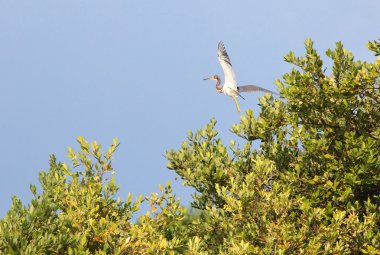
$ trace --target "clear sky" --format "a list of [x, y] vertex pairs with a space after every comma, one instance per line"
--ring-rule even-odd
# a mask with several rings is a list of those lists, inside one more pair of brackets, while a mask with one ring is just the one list
[[[115, 159], [116, 181], [121, 187], [119, 197], [126, 198], [128, 192], [138, 195], [158, 191], [159, 183], [174, 182], [174, 191], [181, 197], [184, 205], [189, 203], [192, 190], [182, 186], [180, 181], [174, 181], [174, 172], [166, 170], [165, 150], [178, 147], [185, 138], [188, 129], [195, 130], [202, 127], [214, 116], [217, 120], [221, 138], [228, 144], [230, 139], [236, 139], [228, 129], [240, 120], [232, 99], [215, 92], [214, 83], [202, 79], [214, 74], [222, 74], [217, 58], [217, 45], [220, 40], [224, 41], [240, 83], [253, 83], [271, 90], [278, 90], [273, 82], [292, 67], [283, 61], [283, 56], [290, 50], [302, 55], [304, 38], [311, 37], [321, 55], [339, 40], [359, 59], [371, 61], [375, 59], [365, 46], [366, 41], [380, 38], [379, 0], [273, 1], [224, 0], [162, 1], [96, 0], [35, 1], [0, 0], [0, 173], [0, 218], [10, 209], [12, 195], [16, 195], [27, 203], [31, 198], [29, 183], [38, 184], [38, 172], [48, 167], [49, 154], [55, 153], [60, 161], [69, 161], [66, 157], [67, 146], [76, 147], [75, 136], [82, 135], [89, 141], [95, 140], [107, 147], [116, 136], [121, 143]], [[243, 112], [251, 108], [258, 112], [258, 94], [246, 94], [246, 101], [239, 100]]]

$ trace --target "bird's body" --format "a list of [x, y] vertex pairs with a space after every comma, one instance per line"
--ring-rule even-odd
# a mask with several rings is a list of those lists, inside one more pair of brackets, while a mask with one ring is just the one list
[[244, 99], [246, 99], [239, 94], [242, 92], [251, 92], [260, 91], [277, 94], [273, 92], [255, 85], [238, 86], [234, 71], [229, 57], [225, 48], [224, 44], [221, 40], [218, 45], [218, 59], [224, 73], [224, 83], [222, 87], [221, 81], [218, 75], [214, 75], [204, 80], [216, 80], [216, 89], [218, 93], [222, 93], [233, 98], [237, 108], [237, 110], [240, 114], [240, 108], [237, 101], [237, 95]]

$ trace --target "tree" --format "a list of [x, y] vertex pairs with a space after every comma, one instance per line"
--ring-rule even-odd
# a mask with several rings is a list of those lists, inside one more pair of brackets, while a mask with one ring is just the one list
[[[58, 162], [53, 155], [50, 159], [50, 168], [48, 172], [41, 171], [39, 178], [41, 184], [42, 192], [38, 194], [35, 186], [31, 184], [30, 188], [35, 198], [27, 206], [23, 206], [18, 198], [14, 196], [12, 207], [4, 219], [0, 223], [0, 254], [143, 254], [162, 253], [179, 250], [183, 245], [177, 237], [186, 232], [176, 224], [184, 218], [185, 209], [179, 206], [179, 200], [173, 196], [169, 182], [166, 187], [160, 186], [161, 194], [152, 193], [150, 197], [140, 197], [133, 202], [131, 193], [125, 202], [116, 197], [118, 187], [114, 181], [112, 163], [113, 155], [118, 145], [117, 138], [105, 153], [101, 153], [101, 146], [94, 141], [91, 145], [81, 137], [77, 138], [81, 149], [76, 153], [70, 147], [68, 155], [74, 167], [81, 168], [76, 171], [71, 170], [67, 164]], [[144, 201], [148, 202], [152, 208], [139, 218], [139, 224], [134, 224], [131, 219], [134, 213], [139, 210], [139, 205]]]
[[[355, 61], [351, 53], [344, 49], [341, 43], [337, 43], [335, 50], [328, 50], [326, 54], [333, 62], [331, 74], [324, 66], [321, 58], [313, 47], [313, 43], [309, 38], [305, 43], [306, 55], [298, 58], [291, 51], [284, 60], [296, 66], [277, 83], [282, 96], [276, 99], [268, 94], [260, 99], [261, 110], [256, 117], [250, 109], [231, 130], [242, 142], [231, 141], [229, 146], [224, 145], [215, 129], [216, 120], [212, 119], [205, 127], [194, 133], [189, 131], [188, 137], [179, 150], [167, 151], [168, 168], [173, 170], [190, 186], [196, 189], [191, 211], [183, 208], [168, 184], [160, 187], [160, 192], [133, 200], [130, 193], [125, 201], [116, 197], [118, 189], [113, 176], [112, 159], [118, 144], [117, 138], [104, 153], [96, 141], [90, 144], [81, 137], [77, 139], [81, 149], [77, 152], [69, 148], [70, 164], [60, 163], [51, 155], [49, 171], [40, 173], [41, 192], [37, 192], [36, 185], [29, 186], [35, 198], [25, 207], [16, 196], [6, 217], [0, 221], [0, 253], [9, 254], [233, 254], [380, 254], [380, 193], [380, 59], [373, 63]], [[132, 219], [144, 201], [151, 208], [140, 216], [136, 222]], [[379, 54], [380, 42], [369, 42], [369, 49]]]
[[[187, 140], [178, 151], [167, 152], [168, 166], [184, 179], [186, 184], [196, 189], [193, 206], [210, 213], [207, 223], [197, 225], [205, 250], [211, 254], [380, 254], [380, 216], [379, 211], [380, 191], [380, 59], [373, 64], [354, 60], [353, 55], [338, 42], [334, 50], [327, 50], [326, 55], [333, 60], [332, 72], [328, 74], [321, 58], [313, 47], [313, 43], [310, 39], [305, 41], [306, 56], [296, 57], [292, 51], [285, 56], [285, 61], [297, 66], [276, 82], [282, 95], [278, 100], [267, 94], [260, 99], [261, 110], [257, 117], [249, 110], [239, 124], [232, 127], [232, 131], [246, 142], [240, 147], [232, 140], [229, 147], [224, 146], [215, 129], [216, 120], [212, 120], [207, 126], [194, 134], [190, 132]], [[370, 49], [378, 54], [380, 45], [377, 41], [369, 43]], [[253, 146], [253, 141], [260, 141], [260, 146], [257, 150]]]

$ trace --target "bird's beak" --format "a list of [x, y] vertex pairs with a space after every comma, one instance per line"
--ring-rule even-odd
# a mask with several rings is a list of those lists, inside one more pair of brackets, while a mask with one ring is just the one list
[[202, 79], [204, 80], [210, 80], [212, 78], [210, 77], [206, 78]]

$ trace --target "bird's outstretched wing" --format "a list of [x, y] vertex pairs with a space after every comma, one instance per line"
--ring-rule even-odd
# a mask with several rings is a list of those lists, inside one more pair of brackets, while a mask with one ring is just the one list
[[270, 93], [276, 95], [278, 95], [278, 93], [274, 92], [258, 86], [254, 85], [242, 85], [244, 86], [239, 86], [238, 85], [237, 90], [239, 93], [246, 92], [256, 92], [258, 91]]
[[219, 61], [224, 73], [224, 77], [225, 81], [224, 86], [226, 86], [232, 89], [233, 90], [237, 91], [237, 84], [234, 71], [229, 57], [225, 48], [224, 44], [221, 40], [218, 45], [218, 57]]

